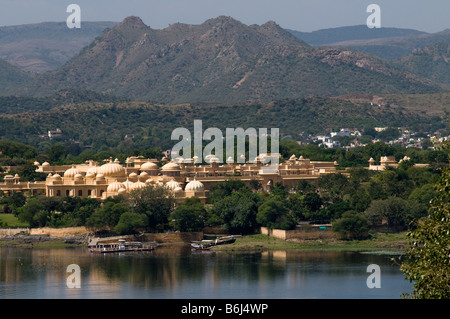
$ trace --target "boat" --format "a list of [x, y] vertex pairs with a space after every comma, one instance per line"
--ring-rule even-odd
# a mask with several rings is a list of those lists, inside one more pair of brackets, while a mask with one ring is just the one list
[[214, 240], [209, 240], [195, 241], [191, 242], [191, 248], [195, 250], [209, 250], [211, 247], [225, 244], [229, 244], [234, 243], [237, 238], [242, 237], [239, 235], [231, 235], [229, 236], [225, 236], [219, 237]]
[[191, 243], [191, 248], [195, 250], [208, 250], [212, 247], [211, 246], [210, 244], [194, 243]]
[[90, 252], [99, 254], [110, 253], [134, 252], [152, 251], [156, 248], [156, 243], [150, 242], [145, 243], [141, 242], [127, 242], [123, 239], [119, 239], [117, 243], [98, 243], [89, 245]]
[[215, 240], [215, 245], [230, 244], [234, 243], [235, 242], [237, 238], [242, 237], [239, 235], [231, 235], [227, 236], [219, 237]]
[[191, 242], [191, 248], [193, 248], [195, 250], [208, 250], [214, 245], [214, 241], [212, 240], [204, 240], [200, 241], [195, 241]]

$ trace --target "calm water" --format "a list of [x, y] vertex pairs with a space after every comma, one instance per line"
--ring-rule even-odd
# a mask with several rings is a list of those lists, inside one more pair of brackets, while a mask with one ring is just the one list
[[[399, 299], [401, 295], [412, 291], [412, 286], [400, 271], [398, 265], [393, 264], [389, 255], [370, 254], [346, 252], [269, 252], [250, 254], [236, 254], [192, 251], [187, 247], [158, 247], [155, 251], [135, 254], [90, 254], [87, 248], [55, 249], [34, 249], [0, 248], [0, 299], [10, 298], [33, 299], [90, 298], [113, 299], [119, 298], [198, 299], [223, 299], [228, 298], [241, 299], [275, 299], [308, 298], [335, 299]], [[66, 267], [71, 264], [80, 265], [81, 275], [81, 288], [68, 288], [67, 284], [68, 272]], [[380, 266], [380, 278], [381, 288], [368, 289], [366, 281], [371, 274], [366, 271], [369, 264], [376, 264]]]

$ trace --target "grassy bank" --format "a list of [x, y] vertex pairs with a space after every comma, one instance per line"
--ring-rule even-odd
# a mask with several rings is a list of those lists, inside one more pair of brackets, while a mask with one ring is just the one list
[[271, 250], [320, 250], [343, 251], [377, 251], [402, 252], [408, 243], [406, 232], [400, 233], [374, 233], [371, 239], [363, 240], [355, 240], [349, 241], [333, 239], [325, 240], [287, 241], [259, 234], [244, 236], [238, 239], [233, 244], [213, 247], [213, 249], [218, 251], [241, 252], [253, 252]]
[[75, 243], [69, 243], [63, 240], [57, 240], [39, 241], [39, 242], [20, 239], [13, 239], [9, 240], [0, 240], [0, 247], [6, 247], [29, 248], [46, 249], [67, 248], [85, 246], [85, 244]]
[[[29, 227], [29, 224], [25, 222], [21, 222], [17, 217], [12, 214], [0, 214], [0, 222], [2, 222], [9, 227], [14, 227], [12, 228], [19, 227]], [[0, 208], [1, 210], [1, 206]]]

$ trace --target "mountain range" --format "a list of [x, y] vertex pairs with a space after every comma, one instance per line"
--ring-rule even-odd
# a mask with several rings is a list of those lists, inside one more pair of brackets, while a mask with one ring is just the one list
[[[411, 72], [417, 68], [408, 69], [403, 66], [366, 53], [338, 47], [313, 47], [271, 21], [261, 25], [246, 25], [230, 17], [221, 16], [198, 25], [177, 23], [159, 31], [146, 26], [139, 17], [129, 17], [105, 31], [66, 63], [56, 69], [13, 82], [18, 84], [0, 88], [0, 94], [42, 97], [53, 94], [60, 90], [77, 89], [118, 96], [133, 100], [142, 100], [160, 103], [185, 103], [196, 102], [219, 103], [235, 103], [247, 100], [265, 102], [280, 99], [307, 96], [332, 96], [365, 93], [375, 94], [390, 93], [428, 93], [442, 90], [442, 86], [431, 78]], [[17, 70], [9, 68], [3, 72], [13, 76]]]

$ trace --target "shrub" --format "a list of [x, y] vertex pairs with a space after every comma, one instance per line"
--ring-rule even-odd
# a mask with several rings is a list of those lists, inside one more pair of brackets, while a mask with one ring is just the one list
[[333, 230], [339, 234], [343, 239], [363, 239], [369, 237], [368, 233], [370, 226], [368, 219], [360, 213], [353, 211], [348, 211], [343, 214], [341, 219], [336, 220], [333, 224]]

